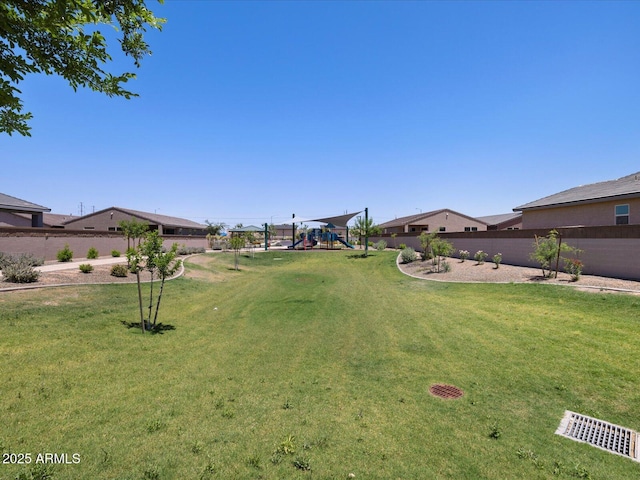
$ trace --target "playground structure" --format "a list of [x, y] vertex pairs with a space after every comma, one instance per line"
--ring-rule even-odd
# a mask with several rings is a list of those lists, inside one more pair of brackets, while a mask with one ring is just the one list
[[336, 248], [335, 244], [337, 243], [352, 249], [355, 247], [349, 243], [336, 233], [331, 231], [331, 228], [336, 228], [332, 224], [328, 224], [323, 227], [310, 229], [306, 232], [301, 232], [298, 236], [298, 240], [293, 245], [288, 248], [293, 249], [312, 249], [320, 244], [320, 248], [332, 249]]

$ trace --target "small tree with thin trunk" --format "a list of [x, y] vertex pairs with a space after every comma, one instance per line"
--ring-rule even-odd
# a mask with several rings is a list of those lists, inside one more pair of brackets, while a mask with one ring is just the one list
[[244, 247], [245, 243], [245, 237], [238, 235], [233, 235], [230, 241], [230, 245], [234, 252], [234, 264], [235, 270], [239, 270], [239, 258], [240, 250]]
[[[130, 264], [130, 268], [136, 275], [141, 328], [143, 333], [148, 329], [156, 328], [159, 309], [166, 279], [171, 277], [181, 267], [181, 260], [176, 260], [178, 244], [174, 243], [169, 251], [163, 252], [163, 241], [156, 230], [146, 233], [143, 241], [133, 248], [129, 248], [127, 252], [127, 258]], [[149, 294], [148, 318], [145, 318], [143, 310], [143, 300], [140, 273], [143, 269], [149, 271], [151, 278]], [[154, 286], [156, 274], [161, 281], [160, 290], [154, 305]]]
[[[123, 234], [127, 240], [127, 252], [132, 248], [136, 248], [139, 246], [146, 233], [149, 229], [149, 224], [142, 222], [138, 222], [135, 218], [130, 220], [121, 220], [118, 224]], [[132, 266], [127, 253], [128, 263], [128, 267]], [[133, 241], [133, 247], [131, 244]]]
[[543, 277], [553, 278], [557, 278], [557, 275], [562, 252], [569, 252], [578, 253], [578, 249], [562, 242], [562, 238], [555, 229], [549, 232], [546, 237], [541, 237], [535, 236], [534, 245], [534, 251], [530, 254], [530, 258], [538, 262], [541, 267]]

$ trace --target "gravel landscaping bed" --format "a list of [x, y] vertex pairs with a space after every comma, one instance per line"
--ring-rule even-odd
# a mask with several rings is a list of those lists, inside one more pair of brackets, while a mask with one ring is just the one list
[[525, 267], [502, 264], [496, 269], [492, 262], [487, 262], [478, 265], [475, 260], [467, 260], [463, 262], [455, 258], [448, 258], [447, 261], [452, 269], [448, 272], [435, 273], [431, 260], [424, 261], [418, 260], [408, 264], [401, 264], [398, 256], [398, 268], [405, 274], [424, 279], [449, 282], [492, 283], [539, 283], [567, 285], [592, 291], [628, 291], [634, 293], [640, 293], [640, 282], [590, 275], [581, 275], [577, 282], [572, 282], [569, 274], [559, 271], [557, 279], [544, 278], [540, 268]]
[[[69, 270], [63, 270], [41, 273], [37, 282], [31, 283], [11, 283], [4, 280], [0, 281], [0, 291], [7, 290], [44, 287], [48, 286], [65, 285], [100, 284], [109, 284], [136, 283], [136, 275], [131, 273], [124, 277], [115, 277], [110, 274], [112, 265], [99, 265], [94, 267], [93, 271], [89, 273], [82, 273], [79, 269]], [[140, 273], [141, 281], [147, 282], [150, 281], [150, 274], [146, 270]], [[183, 273], [179, 271], [173, 278], [180, 276]]]

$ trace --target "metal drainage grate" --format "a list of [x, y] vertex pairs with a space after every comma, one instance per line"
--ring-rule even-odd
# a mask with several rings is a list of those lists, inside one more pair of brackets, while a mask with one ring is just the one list
[[558, 428], [555, 433], [580, 442], [586, 443], [609, 452], [630, 458], [640, 463], [639, 455], [640, 441], [638, 433], [632, 430], [570, 411], [565, 411], [565, 414]]
[[433, 395], [441, 398], [450, 399], [455, 399], [460, 397], [463, 395], [463, 391], [455, 386], [443, 384], [434, 384], [429, 388], [429, 392]]

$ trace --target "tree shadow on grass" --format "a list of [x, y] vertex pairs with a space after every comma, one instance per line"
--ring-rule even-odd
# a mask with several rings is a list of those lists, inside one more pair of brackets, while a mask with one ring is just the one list
[[[145, 330], [153, 335], [158, 334], [163, 334], [167, 331], [175, 330], [176, 328], [175, 326], [168, 324], [158, 323], [154, 326], [150, 325], [149, 323], [145, 322]], [[141, 322], [128, 322], [122, 319], [121, 324], [122, 324], [129, 329], [135, 328], [141, 331]]]
[[370, 253], [367, 255], [364, 254], [366, 253], [356, 253], [348, 255], [347, 254], [347, 258], [350, 259], [362, 259], [375, 256], [375, 254], [371, 253]]

